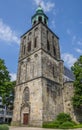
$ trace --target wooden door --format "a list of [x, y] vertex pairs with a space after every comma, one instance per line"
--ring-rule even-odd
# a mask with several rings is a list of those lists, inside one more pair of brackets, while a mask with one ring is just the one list
[[26, 112], [23, 116], [23, 124], [26, 125], [28, 124], [28, 114]]

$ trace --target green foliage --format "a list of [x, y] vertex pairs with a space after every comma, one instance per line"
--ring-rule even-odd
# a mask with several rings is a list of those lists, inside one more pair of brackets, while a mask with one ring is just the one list
[[75, 128], [82, 128], [82, 124], [78, 124], [73, 127]]
[[55, 120], [51, 122], [47, 122], [43, 123], [43, 128], [53, 128], [64, 129], [77, 128], [82, 128], [82, 124], [77, 124], [73, 121], [72, 120], [69, 114], [64, 113], [60, 113], [57, 117], [56, 120]]
[[72, 99], [73, 103], [73, 106], [76, 108], [80, 108], [82, 105], [82, 56], [80, 56], [78, 60], [76, 60], [78, 61], [74, 63], [74, 66], [72, 66], [72, 70], [75, 76], [74, 87], [74, 95]]
[[14, 90], [16, 83], [16, 81], [12, 81], [14, 82], [11, 82], [10, 95], [8, 95], [6, 99], [7, 99], [6, 104], [8, 107], [8, 108], [12, 110], [13, 109], [14, 97], [15, 93], [14, 95]]
[[5, 82], [8, 81], [6, 82], [10, 81], [10, 78], [9, 73], [6, 66], [5, 65], [4, 60], [0, 59], [0, 85], [3, 85], [3, 82]]
[[57, 121], [61, 124], [68, 121], [72, 121], [72, 120], [69, 114], [64, 113], [60, 113], [57, 117], [56, 121]]
[[54, 121], [50, 122], [43, 123], [43, 128], [59, 128], [60, 123], [57, 121], [54, 122]]
[[58, 127], [62, 129], [74, 128], [74, 124], [71, 122], [67, 121], [63, 123]]
[[[2, 98], [3, 105], [4, 104], [6, 104], [6, 106], [10, 105], [11, 103], [11, 97], [14, 98], [14, 91], [15, 82], [11, 82], [10, 79], [9, 71], [8, 70], [5, 64], [4, 60], [0, 59], [0, 95]], [[14, 99], [12, 101], [13, 102]]]
[[0, 130], [9, 130], [9, 127], [6, 125], [0, 125]]
[[73, 127], [75, 124], [75, 122], [73, 122], [69, 114], [64, 113], [60, 113], [57, 117], [56, 120], [55, 120], [51, 122], [43, 123], [43, 127], [46, 128], [73, 128]]

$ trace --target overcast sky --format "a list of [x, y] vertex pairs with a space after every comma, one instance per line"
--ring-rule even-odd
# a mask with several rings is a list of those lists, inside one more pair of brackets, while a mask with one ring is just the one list
[[60, 38], [59, 44], [60, 42], [61, 55], [64, 62], [67, 67], [70, 68], [80, 55], [82, 55], [82, 0], [0, 0], [0, 58], [4, 59], [7, 67], [12, 77], [12, 81], [13, 80], [16, 78], [17, 66], [20, 42], [20, 36], [26, 32], [26, 31], [32, 27], [31, 22], [31, 17], [35, 12], [38, 5], [40, 3], [44, 11], [49, 18], [49, 25], [48, 23], [49, 28]]

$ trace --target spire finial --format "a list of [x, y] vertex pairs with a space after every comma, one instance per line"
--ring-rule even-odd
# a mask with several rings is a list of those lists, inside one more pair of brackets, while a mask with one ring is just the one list
[[37, 6], [36, 12], [32, 17], [32, 25], [36, 25], [34, 24], [42, 22], [47, 25], [48, 23], [48, 18], [45, 14], [42, 8], [41, 4], [42, 4], [40, 0], [38, 3], [38, 8]]
[[38, 7], [41, 7], [41, 2], [39, 2]]

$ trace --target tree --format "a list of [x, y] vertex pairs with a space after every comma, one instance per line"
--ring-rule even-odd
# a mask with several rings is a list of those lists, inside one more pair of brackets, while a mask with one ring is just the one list
[[6, 104], [8, 109], [10, 110], [11, 109], [12, 110], [14, 106], [13, 107], [14, 103], [14, 99], [15, 93], [14, 89], [16, 84], [16, 81], [12, 81], [14, 82], [11, 82], [11, 87], [12, 85], [11, 89], [10, 94], [7, 98]]
[[11, 95], [14, 96], [14, 90], [15, 82], [11, 82], [10, 79], [9, 71], [8, 70], [3, 59], [0, 59], [0, 95], [2, 98], [3, 105], [4, 104], [8, 106], [10, 101], [11, 100], [7, 100], [10, 99]]
[[10, 81], [10, 76], [6, 66], [5, 65], [4, 60], [0, 59], [0, 87], [4, 82], [9, 81]]
[[82, 107], [82, 56], [80, 56], [78, 60], [74, 63], [74, 66], [72, 66], [72, 70], [75, 76], [74, 87], [74, 95], [72, 99], [73, 103], [73, 105], [75, 108], [79, 108]]

